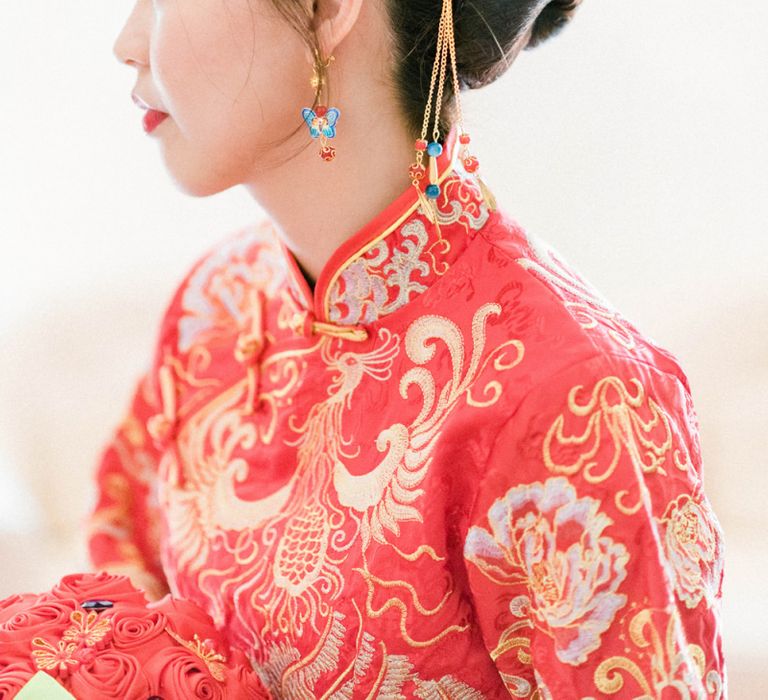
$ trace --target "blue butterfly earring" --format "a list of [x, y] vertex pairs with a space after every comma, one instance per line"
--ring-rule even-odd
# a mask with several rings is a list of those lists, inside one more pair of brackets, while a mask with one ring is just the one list
[[[336, 123], [340, 115], [340, 110], [334, 107], [330, 108], [320, 103], [314, 109], [306, 107], [302, 109], [302, 117], [308, 126], [310, 135], [314, 139], [320, 138], [320, 147], [319, 156], [326, 161], [330, 161], [334, 159], [336, 152], [335, 148], [329, 144], [328, 140], [336, 136]], [[321, 61], [317, 50], [313, 76], [310, 82], [320, 95], [327, 81], [325, 76], [328, 67], [335, 57], [331, 56], [325, 61]]]

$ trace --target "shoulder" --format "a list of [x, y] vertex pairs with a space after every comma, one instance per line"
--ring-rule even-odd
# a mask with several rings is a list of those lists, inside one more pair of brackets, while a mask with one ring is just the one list
[[562, 476], [602, 498], [616, 499], [616, 508], [630, 507], [626, 489], [635, 491], [631, 507], [637, 508], [637, 490], [642, 483], [650, 491], [668, 488], [667, 478], [679, 483], [686, 481], [697, 492], [702, 488], [703, 480], [699, 422], [688, 386], [675, 374], [648, 363], [637, 361], [626, 353], [603, 352], [580, 360], [549, 374], [526, 393], [496, 432], [483, 473], [488, 483], [531, 482]]
[[237, 323], [246, 311], [249, 290], [258, 289], [271, 290], [282, 283], [284, 273], [278, 241], [272, 222], [266, 217], [257, 221], [229, 231], [200, 255], [181, 278], [167, 306], [161, 322], [161, 342], [169, 351], [183, 353], [190, 349], [198, 335], [216, 327]]
[[482, 243], [486, 251], [480, 264], [488, 268], [475, 276], [488, 280], [488, 294], [499, 306], [502, 335], [519, 338], [524, 344], [528, 362], [528, 388], [548, 383], [554, 374], [579, 366], [584, 368], [611, 367], [647, 367], [675, 377], [690, 391], [688, 380], [677, 357], [637, 327], [552, 245], [529, 232], [502, 211], [497, 211], [482, 231]]

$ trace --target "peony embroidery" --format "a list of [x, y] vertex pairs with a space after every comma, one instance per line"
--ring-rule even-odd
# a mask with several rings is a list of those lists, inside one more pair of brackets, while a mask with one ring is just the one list
[[716, 602], [722, 578], [724, 555], [722, 549], [723, 533], [720, 525], [707, 500], [697, 503], [686, 493], [669, 503], [660, 523], [662, 527], [665, 554], [674, 575], [676, 596], [690, 608], [695, 608], [703, 598], [708, 608]]
[[[514, 487], [492, 505], [487, 515], [491, 531], [475, 526], [470, 529], [465, 544], [465, 557], [474, 564], [491, 580], [502, 585], [526, 585], [531, 596], [530, 613], [546, 632], [554, 637], [556, 654], [560, 661], [574, 665], [583, 664], [590, 653], [600, 647], [600, 637], [610, 625], [618, 609], [625, 605], [628, 596], [616, 592], [625, 577], [629, 555], [624, 545], [602, 533], [613, 520], [599, 510], [600, 502], [592, 497], [577, 498], [575, 489], [565, 477], [553, 477], [545, 481]], [[518, 608], [522, 609], [519, 597], [514, 599]]]

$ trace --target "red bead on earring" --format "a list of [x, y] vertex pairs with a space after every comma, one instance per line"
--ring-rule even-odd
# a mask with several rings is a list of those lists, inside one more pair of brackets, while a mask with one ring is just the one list
[[318, 105], [314, 110], [310, 108], [304, 108], [302, 111], [302, 116], [309, 128], [310, 135], [314, 138], [320, 138], [320, 149], [319, 154], [322, 159], [326, 161], [333, 160], [336, 152], [334, 147], [328, 144], [328, 139], [336, 137], [336, 123], [340, 115], [340, 111], [336, 108], [329, 108], [324, 105]]

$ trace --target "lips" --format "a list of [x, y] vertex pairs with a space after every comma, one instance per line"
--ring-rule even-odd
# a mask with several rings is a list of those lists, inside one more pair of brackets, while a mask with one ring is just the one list
[[145, 132], [149, 133], [155, 129], [161, 122], [165, 120], [169, 115], [166, 113], [151, 109], [148, 109], [143, 118], [143, 125]]
[[143, 125], [145, 132], [149, 133], [155, 129], [165, 118], [169, 116], [167, 113], [155, 108], [142, 98], [136, 92], [132, 92], [131, 97], [133, 101], [137, 106], [146, 111], [143, 118]]

